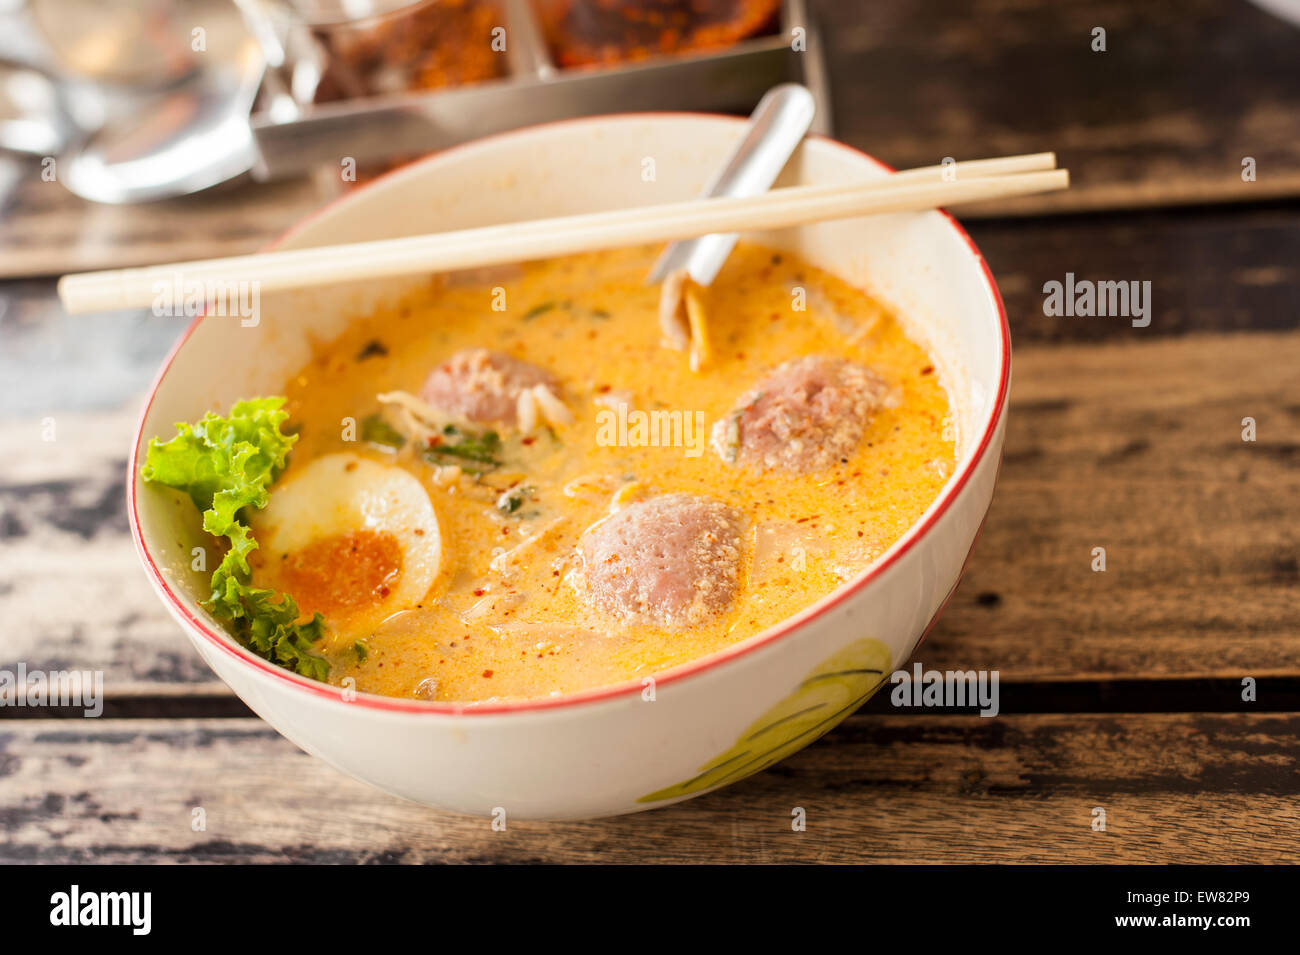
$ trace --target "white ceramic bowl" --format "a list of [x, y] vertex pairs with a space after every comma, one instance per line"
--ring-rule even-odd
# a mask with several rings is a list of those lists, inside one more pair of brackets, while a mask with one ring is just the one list
[[[225, 408], [240, 397], [281, 392], [285, 380], [307, 361], [309, 340], [333, 337], [351, 318], [400, 291], [391, 283], [361, 284], [266, 296], [255, 328], [219, 316], [196, 320], [167, 360], [150, 396], [136, 440], [128, 496], [133, 534], [151, 582], [205, 660], [249, 706], [290, 740], [356, 778], [422, 803], [483, 815], [500, 810], [515, 818], [580, 818], [630, 812], [665, 804], [738, 780], [814, 740], [864, 701], [883, 676], [906, 661], [956, 585], [993, 493], [1003, 439], [1010, 359], [1007, 323], [993, 279], [969, 238], [946, 214], [931, 212], [824, 223], [750, 238], [799, 253], [891, 303], [930, 348], [952, 396], [958, 424], [959, 466], [917, 524], [866, 571], [796, 617], [722, 651], [660, 674], [649, 688], [641, 680], [556, 699], [468, 707], [355, 694], [298, 677], [243, 650], [197, 603], [207, 595], [207, 574], [191, 571], [191, 549], [205, 542], [195, 512], [137, 477], [149, 438], [173, 435], [173, 423]], [[649, 114], [579, 120], [521, 130], [438, 153], [353, 192], [293, 230], [279, 245], [289, 249], [684, 199], [697, 194], [743, 131], [740, 119], [692, 114]], [[779, 184], [849, 182], [884, 176], [888, 170], [868, 156], [830, 140], [813, 138], [794, 157]]]

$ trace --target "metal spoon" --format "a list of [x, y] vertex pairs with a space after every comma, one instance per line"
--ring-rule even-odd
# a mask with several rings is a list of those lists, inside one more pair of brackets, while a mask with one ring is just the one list
[[[816, 106], [812, 93], [801, 84], [789, 83], [774, 87], [765, 94], [753, 112], [745, 135], [703, 192], [702, 197], [745, 197], [761, 194], [769, 189], [805, 136], [814, 118]], [[683, 350], [691, 344], [691, 337], [683, 301], [686, 277], [704, 287], [712, 283], [738, 239], [738, 234], [710, 234], [669, 244], [651, 270], [647, 281], [663, 283], [660, 305], [660, 323], [668, 344]]]

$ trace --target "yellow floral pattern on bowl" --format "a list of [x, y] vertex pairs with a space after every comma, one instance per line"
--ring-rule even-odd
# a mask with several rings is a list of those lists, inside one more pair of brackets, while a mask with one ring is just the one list
[[767, 711], [745, 731], [735, 745], [701, 768], [697, 776], [642, 797], [637, 802], [654, 802], [681, 797], [732, 783], [765, 769], [824, 735], [869, 699], [879, 689], [890, 669], [891, 653], [885, 644], [873, 638], [863, 638], [845, 647], [820, 664], [801, 682], [796, 690]]

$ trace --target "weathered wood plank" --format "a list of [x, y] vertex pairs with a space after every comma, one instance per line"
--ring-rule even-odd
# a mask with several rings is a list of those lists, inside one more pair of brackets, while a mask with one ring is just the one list
[[[1295, 292], [1300, 286], [1300, 226], [1293, 206], [1243, 209], [1190, 209], [1171, 212], [1077, 217], [1032, 221], [1011, 219], [965, 223], [995, 275], [1010, 318], [1014, 345], [1091, 341], [1142, 342], [1156, 336], [1195, 332], [1270, 331], [1300, 328]], [[1068, 272], [1078, 281], [1149, 282], [1149, 326], [1135, 328], [1127, 317], [1052, 317], [1044, 314], [1046, 282], [1065, 283]]]
[[71, 194], [58, 182], [43, 181], [39, 164], [29, 163], [0, 222], [0, 277], [9, 278], [242, 254], [262, 248], [294, 224], [341, 192], [341, 184], [325, 176], [268, 184], [240, 181], [194, 196], [134, 206], [106, 206], [88, 202]]
[[[679, 806], [629, 817], [558, 825], [508, 820], [506, 832], [493, 832], [487, 820], [436, 812], [380, 793], [302, 753], [256, 720], [25, 721], [0, 725], [0, 861], [11, 862], [432, 862], [1206, 862], [1300, 862], [1295, 836], [1300, 822], [1300, 715], [1120, 715], [1099, 716], [941, 717], [857, 716], [808, 749], [755, 778]], [[794, 809], [806, 812], [806, 832], [791, 829]], [[1094, 808], [1105, 809], [1106, 831], [1093, 831]], [[192, 829], [195, 808], [204, 810], [205, 830]]]
[[31, 669], [103, 669], [107, 689], [115, 694], [152, 693], [178, 683], [194, 689], [226, 690], [198, 657], [153, 592], [139, 564], [129, 532], [125, 506], [125, 473], [138, 411], [134, 405], [107, 412], [61, 412], [0, 422], [0, 615], [5, 631], [0, 658], [7, 667], [24, 660]]
[[[824, 2], [813, 3], [824, 23], [838, 137], [899, 167], [920, 166], [950, 155], [958, 160], [1052, 149], [1073, 173], [1070, 191], [1004, 202], [986, 207], [985, 212], [1091, 210], [1258, 199], [1297, 194], [1300, 182], [1300, 77], [1294, 69], [1296, 29], [1251, 4], [1228, 0], [985, 0], [975, 7], [963, 0], [930, 0], [905, 4]], [[1242, 161], [1248, 156], [1256, 160], [1256, 181], [1242, 181]], [[1106, 52], [1093, 52], [1093, 30], [1105, 29]]]
[[[1101, 675], [1254, 676], [1296, 672], [1300, 662], [1297, 626], [1300, 621], [1300, 396], [1296, 375], [1300, 333], [1201, 337], [1138, 344], [1025, 349], [1016, 353], [1008, 437], [1000, 485], [962, 586], [920, 655], [936, 663], [997, 667], [1018, 678], [1082, 678]], [[1257, 441], [1243, 441], [1243, 418], [1256, 419]], [[1106, 572], [1092, 571], [1095, 547], [1106, 548]]]
[[[1003, 680], [1300, 676], [1300, 568], [1300, 395], [1295, 384], [1300, 332], [1160, 339], [1133, 328], [1130, 343], [1023, 348], [1016, 353], [1006, 455], [994, 503], [966, 575], [944, 616], [917, 655], [927, 666], [1000, 669]], [[212, 679], [149, 590], [127, 534], [122, 484], [135, 409], [109, 413], [55, 414], [57, 441], [40, 441], [40, 418], [0, 421], [0, 617], [7, 625], [0, 663], [103, 668], [108, 689], [117, 694], [155, 693], [157, 686], [193, 683], [213, 692]], [[1243, 442], [1241, 421], [1256, 418], [1258, 441]], [[1091, 571], [1094, 547], [1106, 547], [1106, 572]]]
[[[824, 26], [838, 137], [899, 167], [934, 164], [946, 156], [962, 159], [1055, 149], [1074, 176], [1070, 191], [963, 208], [965, 217], [1263, 200], [1300, 195], [1300, 76], [1294, 69], [1294, 29], [1242, 0], [988, 0], [975, 8], [963, 0], [928, 0], [904, 4], [816, 0], [812, 5]], [[256, 250], [341, 190], [330, 169], [319, 177], [269, 185], [239, 183], [201, 195], [131, 208], [87, 204], [42, 177], [33, 163], [0, 224], [0, 276], [9, 277], [242, 253]], [[1107, 30], [1107, 52], [1090, 50], [1095, 27]], [[1243, 158], [1256, 159], [1256, 181], [1242, 182]]]

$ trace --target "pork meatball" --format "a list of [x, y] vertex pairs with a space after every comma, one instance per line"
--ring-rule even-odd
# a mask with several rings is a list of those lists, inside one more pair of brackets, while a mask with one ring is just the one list
[[871, 369], [838, 357], [807, 356], [782, 363], [740, 399], [734, 410], [713, 426], [712, 446], [725, 461], [733, 464], [802, 473], [825, 469], [849, 457], [855, 451], [874, 412], [890, 403], [890, 387]]
[[601, 610], [623, 622], [647, 624], [672, 630], [698, 625], [724, 612], [736, 596], [740, 566], [742, 514], [718, 500], [687, 494], [669, 494], [634, 503], [588, 529], [578, 542], [583, 590]]
[[421, 400], [438, 409], [474, 422], [516, 424], [518, 396], [523, 391], [540, 384], [556, 391], [556, 381], [546, 370], [508, 355], [483, 349], [467, 349], [455, 353], [431, 372], [420, 393]]

